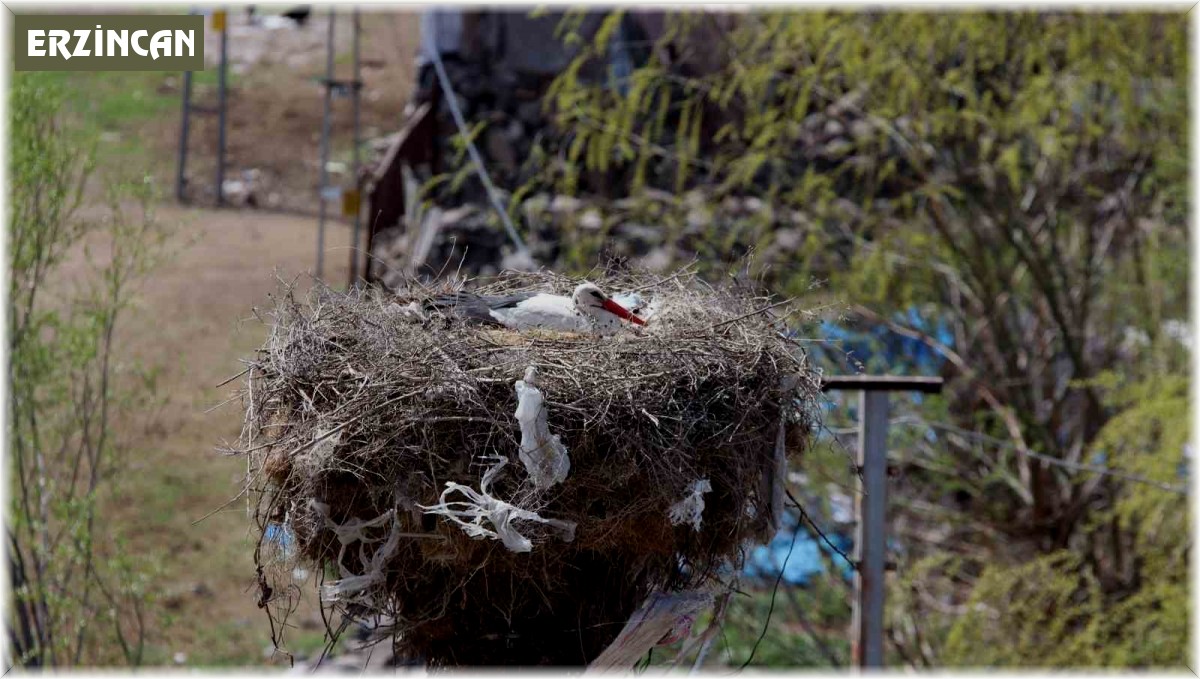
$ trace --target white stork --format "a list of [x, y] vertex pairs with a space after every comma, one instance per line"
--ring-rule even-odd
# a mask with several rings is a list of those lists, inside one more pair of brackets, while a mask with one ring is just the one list
[[591, 283], [585, 282], [577, 286], [570, 297], [540, 293], [522, 293], [504, 296], [486, 296], [469, 293], [461, 293], [436, 299], [434, 307], [450, 308], [460, 315], [473, 320], [500, 325], [513, 330], [540, 329], [570, 332], [592, 332], [604, 335], [612, 334], [620, 328], [622, 319], [638, 325], [645, 325], [645, 321]]

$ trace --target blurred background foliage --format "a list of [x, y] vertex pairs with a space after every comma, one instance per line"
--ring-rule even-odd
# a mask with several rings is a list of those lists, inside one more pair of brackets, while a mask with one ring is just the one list
[[[582, 41], [565, 20], [562, 38], [580, 48], [575, 62], [554, 83], [546, 104], [559, 133], [538, 146], [513, 201], [538, 191], [621, 198], [668, 191], [675, 207], [653, 217], [670, 233], [681, 234], [691, 213], [716, 210], [729, 197], [761, 199], [767, 218], [714, 226], [694, 248], [699, 266], [715, 277], [737, 273], [741, 255], [763, 251], [743, 274], [835, 310], [821, 326], [797, 328], [799, 336], [830, 339], [813, 352], [831, 370], [944, 374], [950, 382], [943, 396], [894, 403], [891, 448], [901, 473], [893, 486], [891, 517], [900, 569], [889, 584], [889, 658], [908, 665], [1179, 666], [1187, 660], [1188, 388], [1187, 20], [1183, 14], [1050, 12], [856, 13], [827, 12], [673, 13], [663, 39], [638, 46], [650, 55], [643, 66], [600, 82], [578, 76], [586, 64], [604, 60], [623, 21], [617, 10], [591, 41]], [[831, 617], [804, 606], [775, 606], [776, 621], [753, 663], [845, 665], [848, 604]], [[829, 501], [820, 476], [851, 486], [842, 442], [834, 434], [798, 462], [795, 491], [819, 503]], [[754, 598], [731, 607], [730, 626], [725, 657], [740, 665], [753, 645], [772, 582], [768, 579]], [[767, 248], [776, 239], [771, 214], [788, 214], [804, 226], [798, 248]], [[568, 261], [591, 262], [603, 254], [603, 236], [569, 241]], [[853, 423], [853, 406], [831, 410], [830, 429]], [[845, 587], [826, 578], [804, 588]]]

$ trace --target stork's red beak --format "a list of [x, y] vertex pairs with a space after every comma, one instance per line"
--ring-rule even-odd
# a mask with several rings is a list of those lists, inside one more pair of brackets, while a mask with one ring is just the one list
[[602, 301], [602, 307], [606, 310], [622, 319], [628, 320], [638, 325], [645, 325], [645, 321], [631, 312], [621, 305], [609, 298]]

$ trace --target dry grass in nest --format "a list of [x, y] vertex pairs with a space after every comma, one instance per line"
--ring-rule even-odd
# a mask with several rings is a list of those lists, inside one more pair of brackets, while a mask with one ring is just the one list
[[[608, 338], [543, 332], [521, 334], [414, 311], [432, 296], [449, 290], [317, 292], [302, 304], [286, 288], [267, 318], [271, 335], [248, 368], [243, 389], [247, 423], [241, 441], [258, 501], [260, 589], [263, 603], [277, 623], [288, 611], [295, 561], [312, 568], [342, 592], [322, 605], [350, 618], [386, 621], [382, 632], [401, 653], [437, 665], [581, 665], [604, 649], [648, 593], [707, 587], [737, 572], [746, 545], [770, 532], [771, 500], [762, 483], [774, 474], [774, 451], [782, 421], [804, 441], [819, 383], [799, 350], [782, 336], [769, 300], [738, 289], [716, 290], [683, 273], [664, 280], [636, 274], [591, 279], [607, 291], [637, 290], [662, 302], [647, 326]], [[525, 520], [512, 525], [534, 544], [530, 553], [511, 553], [499, 540], [468, 537], [458, 525], [421, 509], [436, 504], [448, 481], [479, 489], [481, 475], [498, 458], [509, 462], [489, 488], [492, 495], [548, 519], [575, 522], [573, 541], [555, 527]], [[564, 483], [535, 489], [520, 461], [514, 383], [536, 365], [552, 431], [569, 450], [571, 469]], [[544, 273], [503, 275], [477, 291], [490, 294], [534, 290], [568, 294], [577, 281]], [[710, 481], [700, 528], [672, 523], [668, 511], [702, 479]], [[294, 543], [290, 552], [266, 536], [283, 528]]]

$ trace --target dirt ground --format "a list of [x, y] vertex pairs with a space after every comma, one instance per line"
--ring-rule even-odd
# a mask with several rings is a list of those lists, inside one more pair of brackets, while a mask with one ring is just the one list
[[[132, 314], [126, 318], [118, 339], [121, 355], [158, 369], [157, 388], [164, 401], [151, 415], [124, 432], [136, 451], [109, 517], [129, 539], [134, 553], [158, 554], [161, 607], [166, 613], [165, 626], [155, 630], [152, 641], [158, 650], [148, 661], [206, 666], [287, 663], [282, 657], [268, 657], [270, 631], [265, 615], [255, 605], [252, 526], [244, 497], [221, 509], [221, 505], [238, 493], [245, 461], [221, 456], [214, 449], [224, 441], [235, 441], [241, 426], [240, 404], [236, 401], [206, 412], [229, 397], [235, 384], [218, 388], [219, 383], [240, 371], [239, 359], [261, 345], [265, 329], [253, 316], [253, 307], [269, 304], [268, 295], [276, 290], [276, 274], [306, 289], [314, 266], [316, 222], [311, 218], [230, 210], [185, 209], [163, 206], [158, 215], [165, 223], [177, 223], [179, 229], [169, 246], [171, 255], [140, 287]], [[344, 286], [348, 270], [349, 228], [333, 224], [327, 232], [325, 280]], [[293, 620], [300, 627], [289, 636], [302, 647], [319, 643], [318, 619], [311, 608], [303, 608]]]
[[[315, 11], [302, 27], [280, 16], [260, 13], [254, 25], [243, 8], [229, 8], [229, 71], [226, 180], [252, 182], [259, 207], [311, 213], [319, 209], [317, 197], [320, 168], [320, 134], [322, 128], [329, 14]], [[361, 137], [365, 142], [397, 131], [414, 81], [419, 18], [415, 12], [392, 10], [387, 13], [363, 11], [360, 18], [361, 108]], [[210, 77], [193, 89], [195, 108], [189, 136], [188, 194], [197, 205], [215, 202], [215, 173], [217, 129], [215, 78]], [[352, 187], [351, 163], [353, 126], [351, 99], [347, 96], [332, 99], [330, 184]], [[340, 10], [335, 20], [335, 80], [352, 80], [352, 15]], [[173, 153], [179, 141], [179, 116], [171, 116], [155, 125], [156, 145]], [[220, 49], [219, 34], [208, 29], [205, 44], [205, 60], [215, 69]], [[165, 83], [161, 93], [178, 97], [178, 79]]]
[[[137, 289], [133, 306], [118, 328], [118, 354], [127, 364], [150, 370], [158, 403], [119, 427], [129, 452], [104, 511], [114, 541], [107, 548], [143, 557], [151, 579], [147, 665], [222, 666], [287, 666], [287, 658], [270, 652], [271, 631], [265, 614], [257, 606], [252, 528], [245, 497], [238, 497], [245, 460], [220, 456], [217, 447], [238, 437], [242, 416], [237, 400], [213, 409], [231, 396], [236, 385], [216, 386], [242, 369], [239, 360], [261, 345], [266, 329], [254, 318], [253, 307], [268, 305], [281, 277], [307, 289], [316, 256], [317, 194], [325, 64], [328, 14], [316, 11], [302, 27], [276, 15], [251, 26], [244, 8], [228, 7], [230, 71], [227, 179], [240, 179], [246, 170], [257, 170], [260, 209], [213, 209], [217, 116], [201, 111], [192, 114], [188, 168], [190, 208], [174, 204], [172, 193], [180, 130], [180, 73], [162, 73], [139, 79], [67, 80], [83, 109], [100, 126], [100, 175], [122, 172], [152, 177], [166, 199], [157, 207], [158, 219], [174, 228], [166, 259]], [[418, 15], [393, 9], [386, 14], [362, 12], [362, 139], [384, 136], [399, 128], [414, 76]], [[288, 650], [310, 656], [324, 644], [311, 581], [300, 585], [308, 594], [287, 630]], [[333, 218], [327, 224], [324, 281], [341, 288], [347, 281], [351, 227]], [[348, 169], [353, 128], [349, 98], [334, 100], [332, 162]], [[336, 78], [351, 79], [351, 15], [339, 9], [335, 37]], [[199, 110], [216, 106], [216, 78], [211, 70], [197, 74], [193, 102]], [[87, 277], [81, 262], [68, 262], [58, 274], [67, 286]], [[219, 48], [217, 33], [206, 29], [206, 58], [214, 64]], [[353, 183], [347, 170], [331, 174], [331, 182], [345, 187]], [[95, 199], [83, 213], [104, 213], [100, 190]], [[260, 8], [259, 17], [286, 10], [278, 6]], [[133, 93], [122, 90], [130, 82], [139, 88]]]

